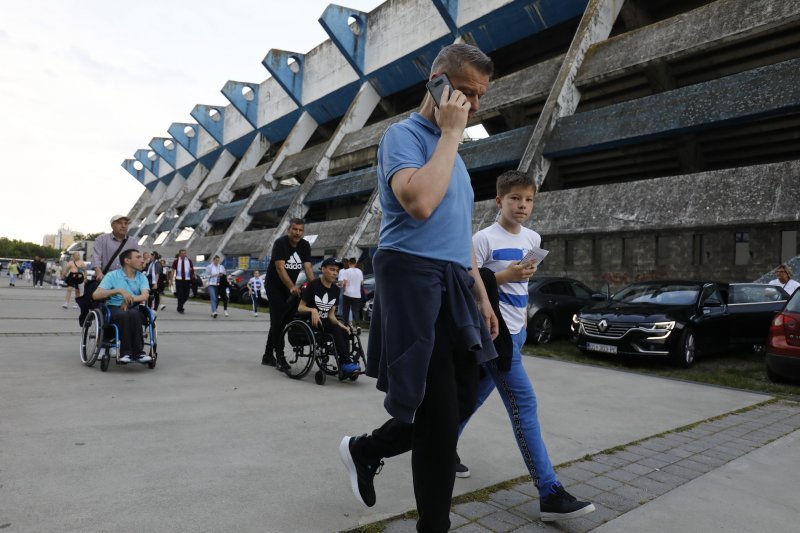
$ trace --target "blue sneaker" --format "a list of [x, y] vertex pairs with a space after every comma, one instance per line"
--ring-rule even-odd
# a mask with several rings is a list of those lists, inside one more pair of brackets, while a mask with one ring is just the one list
[[342, 372], [348, 374], [352, 374], [356, 373], [360, 371], [360, 367], [358, 364], [354, 363], [344, 363], [341, 367]]

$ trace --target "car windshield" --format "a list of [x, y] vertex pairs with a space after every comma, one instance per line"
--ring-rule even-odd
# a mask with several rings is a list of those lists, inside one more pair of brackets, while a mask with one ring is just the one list
[[730, 291], [729, 304], [736, 304], [759, 303], [774, 302], [785, 299], [785, 297], [780, 289], [776, 286], [765, 284], [731, 284]]
[[694, 284], [670, 283], [668, 284], [636, 284], [628, 286], [613, 296], [612, 300], [616, 302], [640, 304], [673, 305], [690, 305], [696, 302], [701, 286]]

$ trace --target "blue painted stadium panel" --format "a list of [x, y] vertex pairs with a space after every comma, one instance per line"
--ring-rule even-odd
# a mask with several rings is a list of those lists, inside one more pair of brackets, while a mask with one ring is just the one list
[[255, 130], [246, 134], [242, 137], [225, 145], [225, 149], [232, 153], [237, 159], [241, 159], [251, 144], [257, 133]]
[[213, 167], [219, 157], [224, 149], [221, 147], [219, 147], [206, 154], [197, 159], [204, 166], [209, 169]]
[[442, 47], [452, 43], [453, 39], [449, 34], [425, 46], [371, 73], [367, 74], [367, 78], [373, 85], [381, 96], [385, 97], [403, 90], [428, 79], [432, 62]]
[[176, 172], [172, 171], [161, 177], [160, 180], [162, 182], [167, 186], [170, 185], [176, 174]]
[[302, 109], [295, 109], [289, 113], [267, 124], [258, 130], [273, 144], [281, 142], [286, 139], [302, 113]]
[[[253, 127], [257, 126], [258, 106], [260, 86], [254, 83], [246, 83], [229, 80], [221, 90], [222, 93], [231, 103], [248, 121]], [[242, 92], [245, 88], [249, 88], [251, 99], [246, 99]]]
[[460, 28], [462, 33], [470, 33], [478, 47], [485, 52], [489, 53], [527, 37], [582, 15], [589, 0], [538, 0], [534, 2], [514, 2], [468, 24]]
[[306, 105], [306, 108], [309, 113], [320, 125], [343, 116], [353, 101], [360, 87], [361, 82], [357, 80], [317, 100]]
[[175, 172], [185, 178], [188, 178], [195, 168], [199, 161], [195, 160], [181, 168]]

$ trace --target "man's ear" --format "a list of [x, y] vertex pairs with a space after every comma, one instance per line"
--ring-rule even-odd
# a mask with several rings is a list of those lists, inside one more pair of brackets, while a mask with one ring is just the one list
[[502, 205], [502, 197], [497, 195], [495, 199], [497, 208], [500, 209]]

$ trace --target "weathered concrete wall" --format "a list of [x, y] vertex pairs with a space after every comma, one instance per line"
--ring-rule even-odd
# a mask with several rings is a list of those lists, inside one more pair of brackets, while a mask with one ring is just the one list
[[327, 255], [332, 255], [336, 253], [338, 249], [346, 240], [358, 221], [357, 217], [351, 218], [306, 224], [306, 236], [317, 235], [316, 241], [312, 244], [312, 254], [321, 256], [327, 252]]
[[296, 104], [274, 79], [270, 77], [261, 83], [259, 88], [258, 125], [261, 127], [273, 122], [293, 111], [297, 108]]
[[596, 44], [589, 50], [587, 59], [576, 78], [576, 85], [583, 87], [626, 75], [656, 60], [672, 61], [688, 55], [701, 53], [706, 50], [726, 46], [756, 34], [772, 31], [777, 27], [794, 23], [800, 16], [800, 3], [793, 1], [755, 0], [718, 0], [694, 10]]
[[460, 27], [468, 24], [478, 19], [499, 8], [507, 5], [513, 3], [512, 0], [461, 0], [458, 4], [458, 10], [457, 25]]
[[369, 13], [366, 40], [364, 72], [368, 74], [388, 65], [392, 62], [429, 44], [430, 42], [449, 34], [449, 29], [430, 0], [396, 0], [398, 1], [385, 2]]
[[275, 177], [279, 179], [286, 176], [290, 176], [296, 174], [300, 174], [312, 168], [324, 154], [326, 147], [326, 143], [322, 143], [293, 155], [287, 156], [283, 162], [275, 173]]
[[231, 103], [225, 107], [223, 133], [223, 140], [225, 144], [230, 143], [253, 131], [254, 127], [249, 122]]
[[331, 40], [327, 40], [307, 53], [304, 60], [302, 103], [306, 105], [319, 99], [350, 83], [358, 81], [358, 76], [336, 47]]
[[272, 237], [274, 233], [274, 229], [241, 232], [232, 236], [223, 250], [225, 255], [232, 256], [246, 255], [251, 256], [255, 250], [261, 250], [264, 246]]

